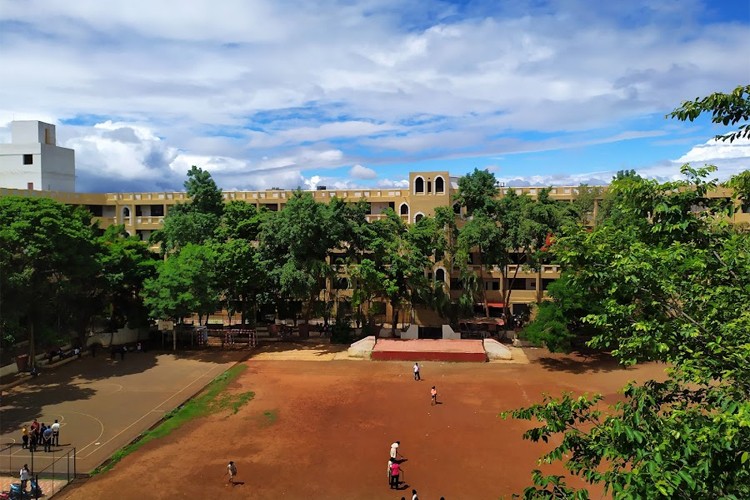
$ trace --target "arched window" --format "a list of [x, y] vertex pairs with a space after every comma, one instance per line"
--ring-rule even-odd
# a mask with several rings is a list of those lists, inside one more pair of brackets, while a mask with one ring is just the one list
[[424, 214], [420, 212], [416, 214], [414, 219], [415, 223], [417, 223], [424, 218]]
[[402, 203], [400, 207], [400, 215], [408, 215], [409, 213], [409, 207], [407, 203]]
[[125, 218], [129, 218], [130, 216], [130, 210], [128, 207], [124, 207], [122, 211], [123, 217]]
[[424, 193], [424, 181], [422, 177], [418, 177], [416, 178], [415, 179], [415, 192], [418, 193]]
[[438, 193], [444, 193], [445, 189], [445, 185], [444, 181], [442, 177], [439, 176], [435, 178], [435, 192]]
[[435, 272], [435, 281], [441, 282], [445, 282], [445, 270], [442, 268], [438, 268]]

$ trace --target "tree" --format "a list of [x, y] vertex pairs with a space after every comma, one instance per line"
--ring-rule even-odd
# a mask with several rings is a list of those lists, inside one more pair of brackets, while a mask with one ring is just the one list
[[219, 218], [224, 213], [224, 205], [222, 191], [216, 184], [210, 173], [196, 166], [192, 166], [187, 174], [188, 178], [184, 184], [187, 194], [191, 200], [191, 206], [195, 211], [206, 214], [211, 214]]
[[[692, 122], [700, 115], [707, 112], [711, 113], [713, 123], [720, 124], [724, 126], [733, 126], [741, 122], [747, 122], [750, 118], [750, 85], [742, 85], [737, 87], [730, 93], [715, 93], [703, 98], [697, 98], [693, 101], [686, 101], [678, 108], [667, 115], [668, 118], [676, 118], [681, 121], [688, 120]], [[744, 123], [736, 130], [727, 134], [715, 136], [717, 140], [733, 142], [737, 138], [750, 138], [750, 124]]]
[[[626, 385], [622, 400], [605, 413], [599, 408], [600, 396], [577, 398], [568, 393], [559, 399], [546, 397], [542, 403], [503, 414], [543, 423], [523, 434], [526, 439], [549, 441], [554, 434], [563, 434], [559, 444], [541, 458], [545, 464], [562, 459], [567, 470], [592, 484], [601, 484], [616, 498], [749, 498], [750, 492], [750, 314], [746, 307], [750, 297], [750, 235], [725, 223], [731, 206], [724, 200], [707, 196], [717, 182], [703, 180], [713, 169], [684, 167], [685, 181], [661, 184], [627, 175], [613, 184], [615, 195], [610, 218], [590, 232], [581, 230], [560, 238], [554, 245], [570, 286], [586, 292], [597, 303], [584, 320], [598, 329], [589, 346], [609, 350], [624, 365], [653, 360], [669, 363], [668, 380]], [[535, 470], [534, 485], [525, 491], [525, 498], [587, 498], [587, 493], [567, 486], [562, 476], [546, 476]]]
[[371, 254], [362, 261], [355, 273], [362, 281], [362, 286], [368, 296], [381, 296], [390, 303], [392, 314], [391, 323], [394, 336], [397, 326], [399, 312], [404, 305], [413, 301], [421, 291], [429, 287], [425, 273], [426, 268], [431, 265], [430, 256], [433, 250], [425, 242], [423, 231], [415, 225], [407, 227], [399, 216], [390, 208], [384, 212], [385, 217], [372, 222], [372, 228], [375, 235], [371, 243]]
[[115, 225], [107, 228], [103, 235], [98, 238], [98, 243], [102, 250], [99, 255], [99, 259], [105, 283], [103, 298], [109, 311], [109, 327], [113, 332], [127, 324], [133, 327], [141, 327], [148, 325], [148, 312], [144, 305], [140, 294], [143, 289], [144, 281], [155, 273], [157, 261], [154, 254], [148, 249], [147, 245], [137, 237], [128, 235], [123, 225]]
[[263, 223], [260, 234], [260, 249], [263, 259], [271, 264], [269, 275], [276, 285], [281, 297], [301, 302], [303, 306], [302, 316], [306, 325], [314, 312], [314, 305], [325, 285], [325, 279], [330, 273], [330, 267], [327, 261], [328, 252], [337, 242], [331, 229], [328, 206], [315, 201], [311, 194], [297, 191], [288, 202], [283, 210], [266, 219]]
[[91, 225], [90, 214], [83, 208], [66, 205], [44, 198], [2, 197], [0, 201], [0, 280], [3, 322], [6, 331], [29, 338], [32, 363], [40, 335], [48, 337], [49, 342], [74, 330], [82, 338], [90, 317], [98, 312], [101, 291], [100, 270], [97, 259], [98, 248], [95, 241], [95, 227]]
[[[164, 220], [162, 228], [151, 235], [150, 242], [161, 244], [161, 250], [164, 255], [177, 251], [189, 244], [202, 244], [212, 239], [217, 231], [224, 212], [223, 198], [222, 193], [213, 180], [209, 172], [193, 166], [188, 173], [188, 179], [183, 183], [191, 200], [187, 203], [179, 204], [171, 208]], [[235, 215], [236, 209], [229, 216]]]
[[[237, 312], [241, 314], [241, 323], [245, 324], [250, 315], [251, 307], [255, 311], [255, 306], [264, 299], [268, 285], [267, 269], [253, 243], [244, 239], [233, 239], [217, 245], [216, 269], [218, 285], [223, 304], [230, 316]], [[251, 315], [254, 323], [255, 315]]]
[[468, 216], [472, 216], [477, 211], [488, 213], [493, 211], [492, 206], [498, 193], [497, 181], [493, 173], [486, 170], [480, 170], [475, 168], [473, 172], [458, 179], [458, 192], [455, 197], [455, 201], [465, 208]]
[[145, 304], [153, 318], [169, 319], [181, 324], [184, 318], [196, 313], [201, 317], [207, 316], [218, 308], [219, 296], [216, 275], [216, 253], [210, 246], [188, 244], [176, 254], [158, 263], [156, 276], [145, 280], [142, 295]]

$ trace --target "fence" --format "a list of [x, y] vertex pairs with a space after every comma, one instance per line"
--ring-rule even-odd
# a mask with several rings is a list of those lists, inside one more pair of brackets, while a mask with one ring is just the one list
[[230, 328], [228, 329], [204, 329], [199, 332], [200, 345], [207, 347], [220, 347], [225, 349], [244, 348], [253, 348], [257, 346], [257, 337], [255, 329], [244, 329]]
[[58, 492], [73, 480], [76, 476], [76, 448], [69, 448], [55, 449], [50, 452], [32, 452], [18, 444], [12, 444], [0, 447], [0, 486], [3, 491], [9, 491], [11, 483], [19, 483], [19, 473], [24, 464], [28, 465], [32, 476], [36, 479], [41, 489], [43, 497], [47, 498]]

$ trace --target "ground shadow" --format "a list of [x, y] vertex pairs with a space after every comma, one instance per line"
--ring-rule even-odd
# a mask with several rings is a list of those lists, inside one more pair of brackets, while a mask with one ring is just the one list
[[564, 371], [569, 373], [578, 374], [604, 372], [608, 372], [625, 369], [617, 360], [607, 353], [595, 352], [583, 352], [578, 351], [565, 355], [559, 354], [552, 354], [540, 356], [536, 361], [545, 369], [549, 371]]
[[276, 353], [292, 351], [315, 351], [316, 355], [323, 356], [347, 351], [350, 346], [343, 344], [331, 344], [326, 341], [322, 342], [316, 339], [308, 340], [283, 340], [285, 341], [264, 340], [260, 341], [257, 348], [253, 350], [249, 353], [250, 357], [262, 353]]

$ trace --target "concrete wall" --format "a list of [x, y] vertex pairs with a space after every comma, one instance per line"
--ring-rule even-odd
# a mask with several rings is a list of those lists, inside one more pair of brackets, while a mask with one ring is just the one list
[[75, 152], [71, 149], [63, 148], [51, 145], [41, 144], [41, 184], [37, 189], [56, 191], [75, 192]]

